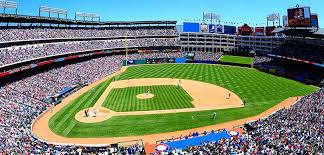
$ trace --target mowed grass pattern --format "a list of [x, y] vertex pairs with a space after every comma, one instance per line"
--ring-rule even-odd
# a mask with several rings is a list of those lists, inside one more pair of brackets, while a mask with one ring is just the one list
[[[65, 107], [51, 118], [49, 125], [54, 133], [68, 137], [114, 137], [144, 135], [156, 133], [168, 132], [181, 130], [216, 124], [257, 115], [289, 97], [294, 96], [302, 96], [314, 92], [317, 88], [310, 86], [291, 80], [258, 71], [254, 69], [217, 65], [195, 64], [165, 64], [161, 65], [147, 65], [130, 67], [122, 75], [118, 76], [117, 80], [144, 78], [169, 78], [188, 79], [206, 82], [220, 86], [230, 90], [240, 96], [242, 100], [246, 100], [246, 106], [243, 108], [238, 108], [214, 110], [195, 112], [190, 112], [167, 114], [146, 115], [134, 116], [123, 116], [113, 117], [105, 121], [97, 123], [82, 123], [75, 120], [74, 115], [79, 111], [87, 107], [93, 106], [101, 94], [108, 85], [110, 81], [106, 81], [90, 91], [82, 95], [77, 99]], [[196, 119], [192, 119], [192, 115], [205, 115], [210, 114], [217, 111], [217, 119], [213, 120], [206, 117], [200, 117]]]
[[[190, 95], [181, 87], [178, 87], [174, 85], [160, 85], [156, 86], [142, 86], [136, 87], [118, 88], [114, 88], [109, 94], [104, 102], [103, 106], [109, 109], [117, 112], [134, 111], [162, 110], [170, 109], [174, 109], [193, 108], [192, 99]], [[154, 97], [149, 99], [137, 99], [136, 95], [146, 93], [149, 89], [152, 94], [154, 94]]]
[[245, 64], [249, 65], [252, 64], [253, 60], [254, 62], [254, 58], [249, 57], [235, 56], [224, 55], [222, 56], [221, 57], [219, 61], [224, 62], [234, 63], [241, 64]]
[[56, 132], [63, 136], [68, 136], [69, 132], [74, 129], [76, 125], [80, 123], [79, 121], [75, 120], [74, 116], [80, 111], [87, 108], [92, 107], [100, 97], [102, 94], [112, 81], [111, 79], [110, 79], [93, 88], [76, 99], [62, 109], [51, 118], [50, 117], [49, 126], [52, 131]]

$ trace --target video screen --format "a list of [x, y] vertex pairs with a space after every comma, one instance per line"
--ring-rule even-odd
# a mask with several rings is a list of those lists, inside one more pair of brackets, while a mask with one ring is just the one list
[[311, 27], [311, 17], [310, 8], [308, 7], [303, 7], [305, 8], [300, 8], [288, 9], [288, 25], [291, 27]]
[[201, 32], [205, 32], [204, 33], [208, 31], [208, 25], [206, 24], [201, 24]]

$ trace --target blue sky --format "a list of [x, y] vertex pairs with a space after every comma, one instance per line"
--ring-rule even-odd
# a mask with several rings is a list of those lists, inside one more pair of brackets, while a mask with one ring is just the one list
[[115, 20], [123, 21], [146, 20], [177, 20], [179, 25], [184, 21], [196, 21], [202, 19], [202, 13], [205, 11], [213, 12], [221, 15], [221, 20], [223, 21], [239, 23], [251, 23], [252, 25], [266, 23], [266, 15], [273, 13], [280, 13], [280, 16], [287, 14], [287, 8], [295, 6], [297, 4], [311, 6], [312, 13], [317, 13], [319, 16], [319, 22], [324, 21], [324, 0], [11, 0], [19, 3], [19, 14], [37, 15], [39, 6], [43, 5], [45, 6], [61, 8], [68, 10], [69, 14], [69, 18], [74, 18], [74, 14], [76, 11], [96, 13], [100, 15], [102, 20], [107, 21], [117, 21]]

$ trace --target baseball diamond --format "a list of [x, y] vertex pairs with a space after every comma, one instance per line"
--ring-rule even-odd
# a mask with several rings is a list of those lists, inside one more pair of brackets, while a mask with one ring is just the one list
[[[164, 64], [162, 65], [149, 65], [129, 67], [126, 71], [118, 75], [118, 80], [124, 80], [146, 78], [171, 78], [188, 79], [205, 82], [220, 86], [230, 90], [236, 94], [246, 102], [244, 108], [233, 108], [218, 110], [210, 110], [191, 112], [186, 112], [158, 114], [138, 115], [115, 116], [101, 122], [95, 123], [83, 123], [75, 120], [74, 116], [80, 111], [93, 106], [104, 91], [111, 84], [113, 78], [109, 78], [93, 88], [89, 91], [82, 94], [80, 93], [78, 97], [60, 110], [51, 117], [49, 121], [49, 127], [54, 133], [64, 137], [74, 138], [97, 137], [113, 137], [136, 136], [176, 131], [211, 125], [256, 115], [274, 106], [287, 98], [294, 96], [302, 96], [307, 94], [313, 92], [316, 88], [301, 83], [264, 73], [254, 69], [218, 65], [190, 64]], [[217, 112], [217, 120], [203, 118], [192, 119], [192, 116], [197, 115], [211, 114], [213, 112]], [[144, 103], [140, 110], [149, 110]], [[144, 88], [137, 93], [145, 92]], [[107, 105], [110, 96], [108, 94]], [[115, 91], [112, 96], [117, 95]], [[152, 93], [157, 88], [153, 88]], [[109, 109], [109, 105], [104, 107]], [[34, 131], [37, 136], [36, 128]], [[187, 95], [183, 95], [189, 99]]]
[[79, 2], [75, 0], [43, 2], [39, 0], [0, 0], [0, 91], [0, 155], [149, 155], [220, 155], [235, 154], [239, 155], [312, 154], [324, 155], [323, 121], [324, 95], [324, 29], [320, 27], [319, 19], [323, 18], [323, 0], [313, 0], [303, 4], [279, 0], [274, 3], [255, 2], [249, 3], [232, 0], [207, 0], [203, 2], [195, 0], [177, 1], [172, 0], [138, 1], [133, 0], [113, 1], [92, 0]]
[[[103, 106], [111, 110], [116, 111], [137, 111], [158, 110], [171, 109], [192, 108], [193, 106], [191, 102], [192, 98], [185, 92], [182, 87], [178, 87], [173, 85], [158, 85], [156, 86], [148, 86], [136, 87], [118, 88], [114, 88], [109, 94], [104, 102]], [[141, 94], [145, 97], [148, 90], [155, 95], [154, 97], [144, 100], [135, 97], [139, 94]]]

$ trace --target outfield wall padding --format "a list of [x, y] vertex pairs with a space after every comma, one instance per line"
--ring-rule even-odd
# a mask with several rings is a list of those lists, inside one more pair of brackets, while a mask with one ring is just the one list
[[175, 63], [186, 63], [186, 58], [176, 58], [175, 61]]
[[194, 63], [201, 63], [212, 64], [216, 64], [216, 61], [212, 61], [200, 60], [194, 60]]
[[146, 64], [146, 59], [142, 59], [140, 60], [135, 60], [135, 64], [137, 65], [138, 64]]
[[225, 62], [218, 61], [217, 64], [228, 65], [233, 66], [246, 67], [251, 68], [252, 66], [253, 65], [247, 64], [241, 64], [237, 63]]
[[126, 63], [127, 61], [127, 65], [135, 65], [136, 64], [136, 60], [127, 60], [129, 61], [123, 60], [123, 66], [126, 66]]

